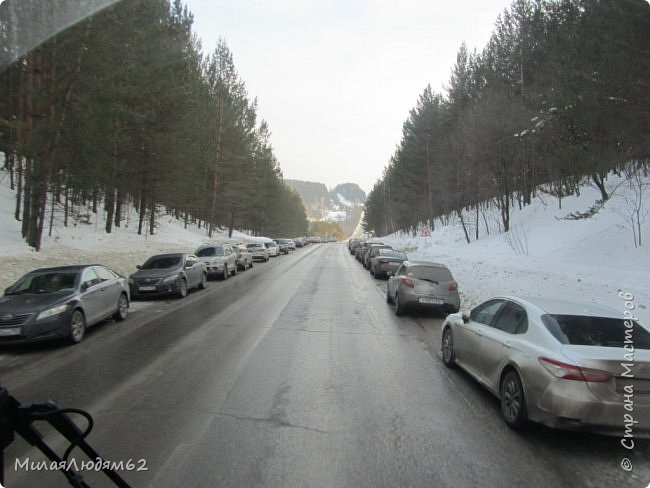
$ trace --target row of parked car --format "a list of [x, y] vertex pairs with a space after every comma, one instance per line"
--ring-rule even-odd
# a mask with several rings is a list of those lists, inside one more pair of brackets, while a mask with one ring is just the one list
[[348, 244], [349, 251], [375, 278], [388, 277], [386, 297], [387, 303], [392, 304], [395, 314], [401, 315], [409, 310], [417, 308], [434, 308], [447, 313], [453, 313], [458, 312], [460, 305], [460, 296], [458, 290], [458, 285], [448, 268], [440, 263], [425, 261], [410, 261], [405, 253], [394, 249], [389, 245], [379, 242], [351, 239]]
[[4, 296], [0, 300], [0, 343], [15, 343], [67, 338], [73, 343], [81, 343], [88, 327], [110, 318], [121, 321], [127, 318], [130, 301], [134, 299], [171, 295], [184, 298], [192, 288], [206, 289], [209, 278], [216, 277], [224, 280], [253, 267], [255, 261], [267, 262], [273, 257], [288, 253], [305, 244], [304, 239], [299, 238], [297, 243], [291, 239], [279, 239], [245, 244], [211, 243], [200, 246], [194, 253], [171, 253], [151, 256], [127, 278], [106, 266], [98, 264], [65, 266], [38, 269], [26, 274], [5, 290]]
[[449, 368], [461, 368], [499, 399], [502, 418], [511, 429], [519, 430], [533, 422], [556, 428], [580, 430], [631, 437], [650, 437], [650, 331], [632, 317], [625, 317], [623, 313], [595, 303], [552, 298], [504, 296], [492, 297], [467, 312], [458, 313], [457, 285], [446, 268], [440, 264], [411, 261], [385, 244], [351, 240], [348, 248], [372, 274], [389, 276], [386, 298], [398, 315], [410, 305], [437, 307], [453, 313], [446, 316], [441, 328], [441, 352], [443, 363]]

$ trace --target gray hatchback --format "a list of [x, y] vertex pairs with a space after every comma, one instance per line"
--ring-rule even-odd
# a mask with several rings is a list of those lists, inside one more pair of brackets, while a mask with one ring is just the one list
[[393, 304], [395, 314], [400, 315], [408, 308], [415, 307], [435, 308], [446, 312], [456, 313], [459, 309], [460, 301], [457, 284], [448, 268], [442, 264], [422, 261], [405, 261], [397, 270], [394, 275], [390, 274], [387, 287], [386, 301]]

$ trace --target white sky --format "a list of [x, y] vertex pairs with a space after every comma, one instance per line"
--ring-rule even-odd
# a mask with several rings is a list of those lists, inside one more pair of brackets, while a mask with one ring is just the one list
[[272, 132], [271, 140], [285, 177], [325, 183], [330, 188], [340, 183], [355, 182], [367, 193], [382, 173], [401, 138], [402, 125], [428, 83], [435, 91], [443, 92], [460, 46], [464, 40], [470, 50], [482, 50], [489, 39], [497, 16], [511, 4], [511, 0], [359, 0], [185, 0], [195, 19], [194, 29], [201, 39], [204, 53], [212, 52], [219, 37], [223, 37], [233, 54], [235, 65], [252, 98], [258, 97], [258, 117], [268, 121]]

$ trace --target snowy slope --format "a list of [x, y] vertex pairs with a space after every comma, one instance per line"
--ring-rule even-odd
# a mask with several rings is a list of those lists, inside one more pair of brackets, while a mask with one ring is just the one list
[[[564, 220], [568, 214], [587, 211], [601, 195], [596, 189], [588, 186], [582, 188], [580, 197], [569, 197], [562, 199], [562, 209], [558, 208], [558, 199], [544, 195], [538, 196], [530, 206], [513, 210], [511, 237], [497, 233], [498, 214], [495, 210], [486, 216], [492, 228], [488, 237], [482, 215], [479, 220], [480, 240], [474, 240], [473, 229], [471, 233], [472, 242], [467, 245], [459, 220], [453, 220], [446, 226], [437, 227], [428, 238], [422, 231], [416, 236], [400, 234], [380, 239], [407, 252], [411, 260], [430, 260], [448, 264], [458, 282], [463, 301], [462, 309], [466, 309], [491, 296], [505, 294], [573, 298], [605, 304], [623, 312], [624, 304], [618, 295], [619, 291], [632, 292], [637, 314], [643, 323], [650, 325], [650, 246], [635, 248], [632, 232], [625, 222], [624, 215], [628, 212], [625, 198], [630, 192], [620, 178], [611, 174], [607, 181], [607, 188], [614, 191], [613, 196], [594, 217], [583, 220]], [[650, 219], [646, 219], [642, 227], [642, 235], [650, 243]], [[650, 209], [650, 194], [644, 201], [645, 209]], [[467, 213], [464, 218], [472, 219], [474, 215]]]
[[51, 237], [49, 233], [49, 204], [41, 251], [37, 252], [27, 246], [21, 236], [21, 222], [14, 220], [15, 193], [9, 189], [9, 177], [4, 171], [0, 171], [0, 268], [0, 289], [4, 289], [25, 273], [35, 268], [49, 266], [86, 263], [100, 263], [111, 267], [122, 274], [127, 275], [136, 271], [135, 265], [142, 263], [148, 256], [165, 252], [193, 252], [201, 243], [220, 241], [245, 242], [265, 239], [234, 232], [232, 239], [228, 239], [226, 232], [214, 233], [212, 239], [208, 238], [207, 231], [192, 225], [185, 229], [183, 223], [168, 215], [161, 215], [158, 219], [159, 225], [154, 236], [137, 235], [137, 215], [132, 208], [126, 208], [127, 217], [120, 228], [113, 228], [112, 234], [105, 234], [104, 229], [104, 214], [95, 215], [83, 208], [83, 212], [89, 214], [88, 223], [81, 223], [86, 219], [71, 221], [68, 227], [63, 227], [63, 216], [60, 208], [55, 206], [55, 219]]

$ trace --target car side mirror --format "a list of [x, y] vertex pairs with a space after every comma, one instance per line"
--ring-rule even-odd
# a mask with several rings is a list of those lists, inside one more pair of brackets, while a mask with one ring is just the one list
[[467, 312], [463, 312], [461, 316], [464, 323], [468, 323], [470, 321], [470, 317], [468, 313]]
[[142, 269], [142, 266], [140, 265], [136, 265], [136, 269], [138, 269], [138, 270]]
[[386, 273], [387, 277], [391, 277], [395, 275], [394, 274], [392, 271], [389, 271]]

